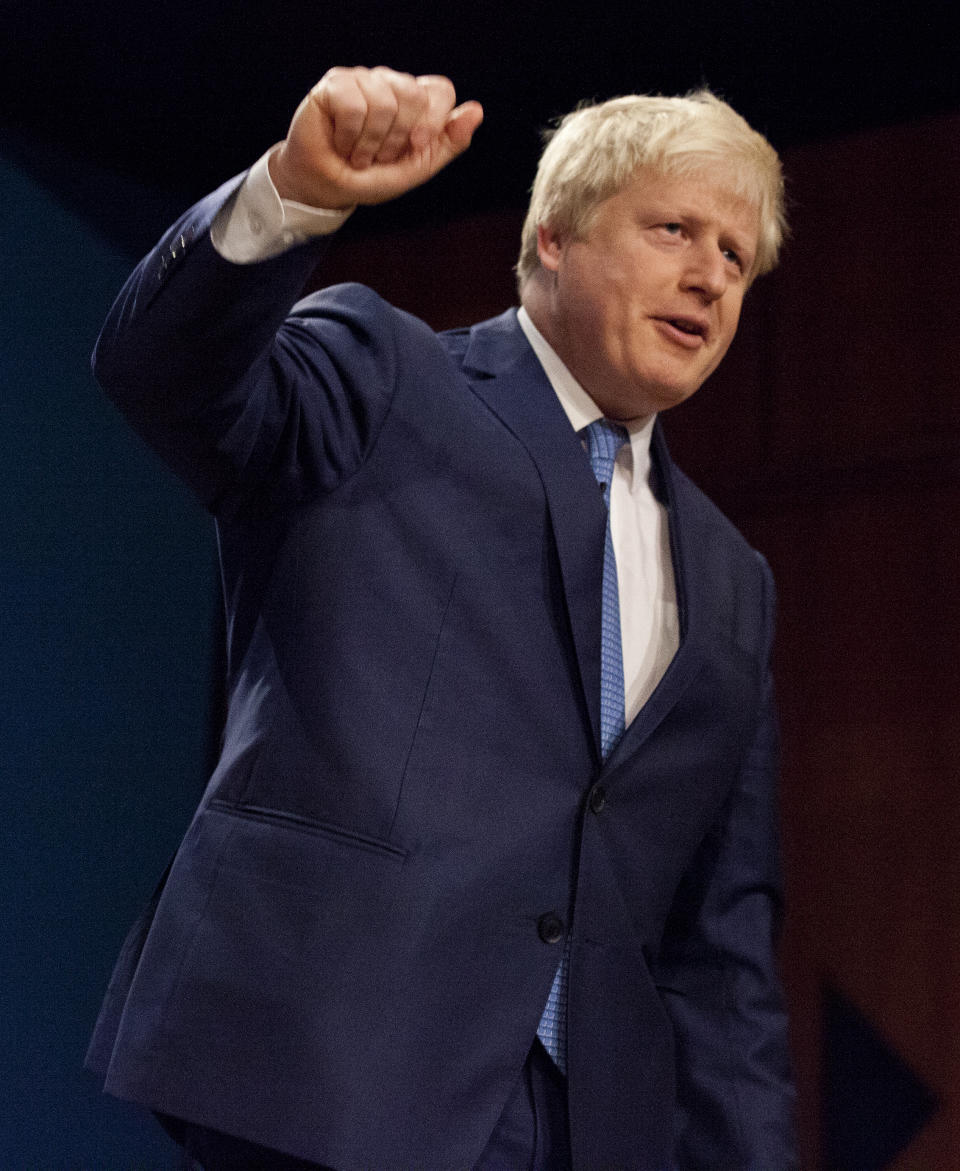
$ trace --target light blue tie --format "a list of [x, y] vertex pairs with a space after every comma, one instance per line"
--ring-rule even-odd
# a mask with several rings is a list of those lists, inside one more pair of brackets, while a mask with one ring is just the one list
[[[602, 592], [600, 731], [602, 755], [605, 759], [622, 734], [625, 726], [624, 687], [617, 574], [609, 513], [610, 495], [615, 459], [620, 447], [629, 439], [625, 427], [601, 418], [590, 424], [581, 434], [586, 439], [590, 461], [608, 509], [606, 526]], [[572, 934], [568, 931], [560, 961], [537, 1032], [542, 1043], [561, 1071], [566, 1073], [566, 1020], [570, 939]]]

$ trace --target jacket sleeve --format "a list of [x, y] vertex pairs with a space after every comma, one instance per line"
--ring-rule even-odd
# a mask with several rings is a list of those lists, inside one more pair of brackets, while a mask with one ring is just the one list
[[761, 558], [766, 597], [764, 674], [753, 739], [744, 757], [736, 784], [677, 893], [655, 976], [675, 1033], [677, 1082], [677, 1165], [684, 1170], [783, 1171], [796, 1166], [793, 1112], [794, 1097], [783, 996], [776, 968], [775, 951], [782, 911], [777, 800], [779, 741], [768, 655], [773, 622], [773, 583], [768, 569]]
[[388, 410], [395, 381], [395, 315], [370, 291], [354, 285], [309, 298], [292, 309], [326, 245], [320, 239], [259, 263], [239, 265], [220, 257], [210, 239], [209, 226], [242, 181], [236, 178], [200, 202], [175, 223], [130, 276], [110, 311], [94, 351], [93, 368], [98, 381], [141, 435], [217, 515], [229, 515], [255, 495], [272, 504], [294, 502], [307, 492], [331, 488], [356, 468], [367, 453]]

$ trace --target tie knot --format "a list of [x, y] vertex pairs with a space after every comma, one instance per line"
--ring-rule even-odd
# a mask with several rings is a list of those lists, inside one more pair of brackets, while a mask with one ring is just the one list
[[581, 434], [586, 438], [591, 466], [599, 483], [608, 484], [612, 478], [613, 467], [618, 451], [629, 438], [626, 428], [622, 425], [601, 417], [588, 425]]

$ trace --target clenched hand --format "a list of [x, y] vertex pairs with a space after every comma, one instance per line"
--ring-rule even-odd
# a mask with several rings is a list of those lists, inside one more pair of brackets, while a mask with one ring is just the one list
[[284, 143], [270, 158], [270, 173], [281, 197], [318, 207], [335, 209], [387, 201], [428, 180], [468, 146], [483, 117], [482, 105], [472, 100], [457, 106], [453, 82], [439, 75], [414, 76], [385, 68], [334, 68], [328, 71], [297, 108]]

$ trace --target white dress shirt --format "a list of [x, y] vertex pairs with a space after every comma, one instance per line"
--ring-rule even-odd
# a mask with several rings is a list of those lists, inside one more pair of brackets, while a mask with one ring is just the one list
[[[631, 440], [617, 453], [610, 495], [610, 523], [617, 569], [625, 695], [625, 718], [628, 725], [653, 692], [679, 646], [679, 625], [666, 510], [652, 492], [650, 442], [656, 415], [625, 422]], [[540, 361], [574, 430], [578, 433], [603, 414], [568, 369], [521, 306], [517, 320]]]
[[[625, 423], [631, 440], [617, 453], [610, 498], [611, 530], [617, 566], [625, 692], [625, 718], [628, 725], [655, 689], [679, 646], [679, 625], [666, 510], [652, 492], [650, 444], [655, 415]], [[350, 211], [330, 211], [281, 199], [268, 173], [269, 150], [253, 167], [233, 199], [224, 206], [211, 227], [211, 239], [218, 252], [233, 263], [249, 264], [267, 259], [313, 237], [333, 232], [348, 218]], [[520, 307], [518, 321], [541, 364], [574, 430], [579, 432], [603, 414]]]
[[317, 208], [280, 198], [269, 174], [268, 158], [281, 144], [276, 144], [253, 165], [235, 196], [223, 206], [211, 226], [211, 239], [216, 249], [225, 259], [238, 264], [254, 263], [271, 258], [318, 235], [330, 234], [345, 222], [353, 210], [339, 211]]

